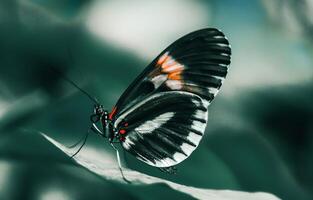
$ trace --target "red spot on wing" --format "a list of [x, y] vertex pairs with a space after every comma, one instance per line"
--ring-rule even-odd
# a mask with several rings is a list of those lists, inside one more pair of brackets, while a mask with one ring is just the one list
[[122, 129], [120, 130], [119, 131], [120, 134], [125, 134], [126, 132], [126, 130]]
[[116, 114], [117, 108], [118, 107], [114, 107], [108, 117], [111, 121], [112, 120], [114, 115]]

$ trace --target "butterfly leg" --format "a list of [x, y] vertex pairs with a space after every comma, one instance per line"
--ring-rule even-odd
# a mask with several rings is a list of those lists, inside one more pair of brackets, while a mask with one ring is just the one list
[[78, 154], [82, 148], [86, 143], [88, 137], [90, 133], [90, 129], [91, 130], [93, 129], [89, 128], [84, 139], [82, 144], [79, 148], [71, 157], [72, 158]]
[[104, 136], [104, 134], [98, 127], [95, 123], [92, 123], [91, 131], [92, 129], [93, 131], [101, 136]]
[[[93, 122], [92, 127], [89, 128], [87, 132], [88, 135], [90, 133], [88, 133], [91, 129], [94, 133], [98, 134], [102, 134], [101, 135], [103, 134]], [[82, 137], [80, 137], [82, 138], [78, 140], [78, 141], [73, 144], [69, 146], [67, 146], [65, 147], [72, 149], [70, 148], [74, 148], [78, 145], [85, 140], [86, 136], [86, 135]]]
[[81, 137], [78, 141], [73, 144], [69, 146], [67, 146], [65, 147], [72, 149], [70, 148], [74, 148], [82, 142], [83, 142], [85, 138], [85, 134], [83, 137]]
[[[91, 129], [94, 133], [101, 135], [104, 135], [104, 133], [100, 131], [100, 130], [94, 122], [90, 128], [89, 127], [88, 133]], [[74, 148], [78, 145], [85, 140], [86, 136], [84, 136], [75, 143], [69, 146], [66, 147], [68, 148]]]
[[124, 161], [126, 165], [127, 166], [128, 166], [128, 162], [126, 154], [126, 152], [123, 148], [123, 153]]
[[83, 143], [79, 148], [71, 157], [72, 158], [77, 155], [82, 148], [85, 144], [90, 133], [90, 131], [92, 131], [98, 134], [102, 135], [105, 133], [102, 133], [98, 127], [93, 123], [91, 127], [88, 130], [85, 137], [80, 139], [79, 141], [72, 145], [67, 148], [73, 148], [77, 146], [77, 145], [83, 141]]
[[132, 182], [128, 180], [127, 180], [125, 176], [124, 175], [121, 164], [119, 152], [117, 148], [112, 144], [114, 143], [110, 143], [112, 147], [116, 152], [117, 159], [118, 163], [119, 169], [123, 178], [125, 182], [130, 183]]
[[165, 173], [172, 174], [177, 174], [177, 168], [174, 166], [170, 166], [172, 167], [168, 167], [158, 168], [159, 170]]

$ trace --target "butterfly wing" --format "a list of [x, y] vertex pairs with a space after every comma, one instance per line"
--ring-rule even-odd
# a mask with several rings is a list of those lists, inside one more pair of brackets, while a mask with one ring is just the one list
[[155, 59], [147, 67], [126, 90], [120, 98], [115, 106], [109, 116], [111, 120], [119, 113], [123, 112], [139, 102], [147, 98], [148, 96], [158, 92], [173, 91], [184, 91], [199, 95], [201, 97], [206, 100], [207, 104], [213, 100], [219, 89], [227, 73], [230, 62], [231, 49], [228, 41], [222, 32], [213, 28], [208, 28], [193, 32], [179, 39], [167, 48]]
[[204, 133], [207, 120], [207, 107], [214, 98], [218, 91], [227, 73], [230, 62], [231, 49], [227, 39], [222, 32], [216, 29], [209, 28], [193, 32], [179, 39], [163, 51], [135, 80], [127, 89], [120, 98], [108, 117], [113, 121], [115, 127], [119, 132], [121, 139], [122, 146], [129, 152], [139, 159], [150, 165], [158, 167], [169, 167], [178, 164], [188, 157], [195, 149], [199, 143]]
[[136, 104], [122, 114], [117, 116], [114, 125], [119, 131], [123, 148], [140, 160], [150, 165], [157, 167], [167, 167], [175, 165], [186, 159], [197, 147], [204, 133], [207, 120], [207, 107], [201, 98], [197, 95], [188, 92], [180, 91], [167, 91], [154, 94], [142, 101]]

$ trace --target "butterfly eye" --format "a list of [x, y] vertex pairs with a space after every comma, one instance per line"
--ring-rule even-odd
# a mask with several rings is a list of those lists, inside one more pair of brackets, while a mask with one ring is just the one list
[[90, 116], [90, 120], [94, 123], [98, 122], [100, 119], [99, 115], [95, 114], [94, 114]]

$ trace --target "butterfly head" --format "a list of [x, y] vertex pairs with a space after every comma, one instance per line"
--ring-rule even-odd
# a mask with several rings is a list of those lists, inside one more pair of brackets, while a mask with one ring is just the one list
[[93, 112], [93, 113], [90, 117], [91, 121], [94, 123], [96, 123], [102, 118], [106, 119], [108, 115], [108, 111], [104, 110], [103, 106], [99, 104], [97, 105], [95, 105]]

